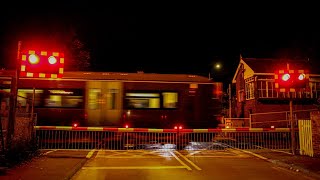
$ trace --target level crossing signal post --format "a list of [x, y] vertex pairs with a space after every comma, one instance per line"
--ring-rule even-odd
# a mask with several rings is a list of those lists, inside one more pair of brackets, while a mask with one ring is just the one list
[[[45, 50], [46, 45], [42, 45], [43, 48], [31, 49], [26, 49], [29, 47], [22, 47], [22, 43], [20, 40], [18, 43], [15, 73], [12, 77], [10, 99], [9, 122], [8, 126], [7, 143], [7, 149], [12, 149], [12, 142], [14, 133], [14, 129], [16, 118], [16, 109], [18, 90], [18, 82], [20, 77], [27, 78], [38, 78], [57, 79], [62, 78], [64, 71], [64, 53], [59, 51]], [[32, 102], [31, 117], [33, 121], [33, 115], [35, 92], [35, 86], [33, 89], [33, 98]]]
[[291, 95], [296, 92], [300, 92], [304, 91], [307, 87], [309, 83], [309, 75], [307, 70], [303, 69], [290, 69], [290, 67], [289, 63], [287, 63], [287, 67], [283, 69], [276, 70], [274, 75], [275, 85], [276, 90], [281, 93], [288, 93], [289, 97], [288, 96], [289, 100], [290, 116], [289, 116], [291, 127], [291, 142], [292, 154], [295, 155], [296, 153], [296, 147], [295, 126], [295, 121], [293, 117], [293, 101], [294, 97]]

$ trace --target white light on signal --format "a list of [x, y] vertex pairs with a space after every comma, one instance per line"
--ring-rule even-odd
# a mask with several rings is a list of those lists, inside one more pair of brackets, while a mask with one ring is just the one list
[[48, 62], [51, 64], [56, 64], [57, 63], [57, 59], [53, 56], [51, 56], [48, 58]]
[[31, 64], [38, 64], [39, 62], [39, 57], [37, 55], [33, 54], [31, 54], [28, 59]]
[[290, 78], [290, 74], [285, 74], [283, 75], [282, 76], [282, 80], [284, 81], [288, 81]]
[[304, 80], [305, 78], [305, 74], [300, 74], [298, 77], [299, 80]]

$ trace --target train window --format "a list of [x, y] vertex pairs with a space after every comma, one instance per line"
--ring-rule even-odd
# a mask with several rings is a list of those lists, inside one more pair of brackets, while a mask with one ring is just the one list
[[162, 93], [163, 101], [163, 108], [177, 108], [178, 98], [178, 93], [176, 92], [164, 92]]
[[99, 99], [101, 99], [101, 89], [93, 88], [91, 89], [89, 89], [88, 105], [88, 108], [92, 110], [97, 109], [101, 108], [100, 107]]
[[59, 107], [63, 104], [61, 104], [62, 99], [61, 101], [61, 96], [59, 95], [50, 95], [49, 97], [45, 99], [45, 103], [44, 106], [49, 107]]
[[[21, 105], [21, 107], [28, 107], [26, 106], [31, 105], [33, 96], [33, 89], [19, 89], [18, 91], [18, 95], [17, 100]], [[41, 105], [41, 97], [43, 93], [43, 90], [35, 90], [35, 95], [34, 106], [38, 107], [39, 106]]]
[[160, 108], [160, 94], [158, 93], [126, 93], [126, 104], [127, 108], [138, 109], [159, 108]]
[[56, 107], [75, 108], [82, 108], [83, 104], [83, 94], [81, 90], [62, 90], [58, 89], [60, 90], [46, 90], [44, 101], [44, 107]]

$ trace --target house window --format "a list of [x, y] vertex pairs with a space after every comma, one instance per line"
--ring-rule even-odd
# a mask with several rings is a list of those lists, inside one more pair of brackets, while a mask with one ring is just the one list
[[255, 91], [254, 86], [254, 78], [252, 77], [253, 78], [246, 79], [245, 82], [246, 100], [254, 99], [254, 89]]

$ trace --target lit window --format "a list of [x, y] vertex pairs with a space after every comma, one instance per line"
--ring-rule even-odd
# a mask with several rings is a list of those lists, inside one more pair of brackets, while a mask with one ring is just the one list
[[177, 108], [178, 98], [178, 93], [174, 92], [164, 92], [162, 93], [163, 99], [163, 108]]
[[88, 108], [92, 110], [97, 109], [99, 109], [100, 105], [99, 100], [101, 96], [101, 89], [89, 89], [88, 105]]
[[160, 108], [160, 94], [158, 93], [126, 93], [126, 104], [127, 108], [132, 109], [136, 109], [153, 108]]

